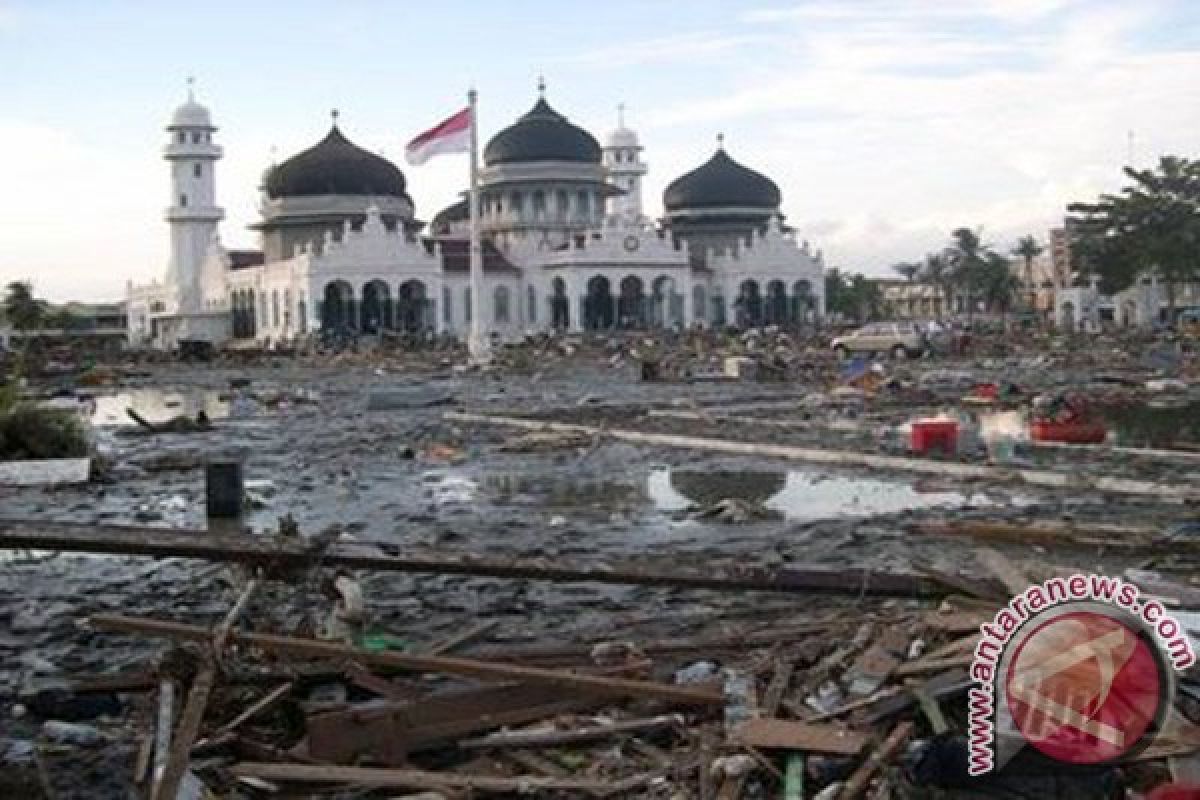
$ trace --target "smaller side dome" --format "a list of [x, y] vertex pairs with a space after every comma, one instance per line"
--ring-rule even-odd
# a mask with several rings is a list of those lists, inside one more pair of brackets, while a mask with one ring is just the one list
[[202, 128], [214, 130], [209, 110], [189, 96], [188, 100], [177, 108], [172, 114], [168, 129], [187, 128]]
[[639, 141], [637, 135], [633, 130], [623, 127], [619, 127], [609, 133], [606, 139], [606, 147], [611, 148], [635, 148], [639, 147]]

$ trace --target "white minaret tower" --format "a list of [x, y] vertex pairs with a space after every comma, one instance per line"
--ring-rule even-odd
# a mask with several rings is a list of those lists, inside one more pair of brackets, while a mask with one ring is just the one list
[[212, 136], [216, 128], [212, 123], [209, 110], [195, 101], [192, 79], [188, 78], [188, 100], [175, 110], [166, 129], [170, 138], [164, 149], [164, 157], [171, 166], [171, 205], [165, 210], [171, 233], [171, 250], [166, 283], [177, 291], [178, 307], [175, 313], [195, 313], [202, 310], [203, 300], [201, 273], [208, 248], [217, 231], [217, 225], [225, 212], [215, 204], [214, 164], [222, 155], [222, 149], [213, 143]]
[[618, 127], [608, 135], [603, 152], [604, 165], [608, 168], [610, 181], [625, 194], [611, 197], [608, 202], [608, 214], [631, 221], [638, 221], [643, 217], [641, 180], [648, 170], [647, 165], [641, 161], [641, 147], [635, 132], [624, 126], [624, 103], [618, 107]]

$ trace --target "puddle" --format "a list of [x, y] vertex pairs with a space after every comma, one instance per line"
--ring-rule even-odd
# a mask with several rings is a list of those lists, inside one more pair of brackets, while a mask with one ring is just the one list
[[918, 491], [912, 484], [859, 477], [827, 475], [803, 471], [772, 472], [736, 471], [703, 472], [683, 470], [658, 469], [651, 471], [647, 481], [647, 493], [657, 509], [664, 511], [679, 511], [694, 505], [707, 505], [729, 498], [762, 504], [783, 514], [785, 519], [796, 521], [865, 516], [939, 507], [993, 506], [996, 501], [981, 493], [971, 494], [949, 491]]
[[230, 416], [230, 403], [227, 394], [213, 390], [168, 390], [147, 388], [123, 391], [115, 394], [99, 395], [94, 396], [95, 410], [91, 416], [92, 423], [99, 426], [134, 425], [133, 421], [126, 413], [126, 409], [131, 408], [150, 423], [160, 423], [182, 414], [194, 418], [202, 409], [211, 420]]

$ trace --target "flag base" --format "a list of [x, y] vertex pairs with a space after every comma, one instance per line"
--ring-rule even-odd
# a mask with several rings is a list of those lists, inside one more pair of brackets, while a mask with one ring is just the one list
[[485, 334], [481, 333], [473, 333], [468, 336], [468, 363], [472, 365], [481, 366], [490, 363], [491, 357], [491, 345], [489, 337]]

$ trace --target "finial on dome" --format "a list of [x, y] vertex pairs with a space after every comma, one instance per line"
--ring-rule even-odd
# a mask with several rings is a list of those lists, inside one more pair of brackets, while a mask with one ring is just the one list
[[719, 132], [716, 137], [717, 141], [717, 146], [718, 150], [724, 150], [724, 144], [725, 136], [723, 132]]
[[625, 102], [620, 102], [617, 107], [618, 113], [618, 128], [624, 128], [625, 124], [624, 122]]
[[545, 75], [539, 74], [537, 86], [540, 98], [544, 99], [546, 90], [546, 84], [544, 76]]
[[332, 121], [333, 126], [336, 127], [338, 122], [339, 114], [338, 108], [332, 108], [330, 113]]
[[194, 76], [190, 75], [186, 78], [188, 93], [188, 102], [195, 102], [194, 90], [195, 84], [195, 80]]

